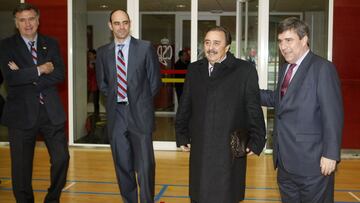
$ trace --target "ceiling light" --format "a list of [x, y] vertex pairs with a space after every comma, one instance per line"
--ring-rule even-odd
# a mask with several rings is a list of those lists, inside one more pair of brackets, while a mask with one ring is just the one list
[[179, 8], [185, 8], [187, 6], [184, 4], [177, 4], [176, 7]]
[[108, 8], [108, 6], [104, 4], [99, 6], [101, 7], [99, 8]]

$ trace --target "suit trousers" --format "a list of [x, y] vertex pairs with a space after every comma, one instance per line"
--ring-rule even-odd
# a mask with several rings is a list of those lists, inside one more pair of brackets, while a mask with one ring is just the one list
[[58, 203], [60, 198], [61, 191], [66, 183], [66, 179], [69, 163], [69, 154], [67, 142], [64, 129], [64, 123], [57, 125], [53, 125], [49, 119], [44, 105], [40, 105], [39, 114], [36, 124], [33, 128], [24, 130], [20, 129], [9, 128], [9, 137], [11, 158], [12, 180], [13, 192], [17, 203], [34, 203], [34, 198], [32, 186], [32, 176], [34, 152], [36, 137], [39, 133], [43, 134], [45, 142], [50, 158], [51, 167], [50, 172], [50, 186], [44, 201], [46, 203]]
[[301, 176], [289, 173], [279, 164], [277, 175], [278, 183], [282, 201], [284, 203], [330, 203], [334, 202], [334, 172], [329, 176], [320, 175], [316, 176]]
[[129, 129], [129, 122], [132, 122], [130, 115], [131, 115], [129, 105], [125, 104], [117, 104], [116, 111], [116, 115], [114, 128], [109, 138], [114, 162], [117, 179], [120, 190], [124, 203], [138, 203], [138, 194], [136, 176], [136, 174], [140, 189], [140, 203], [154, 203], [155, 166], [155, 162], [152, 141], [152, 137], [151, 133], [147, 134], [141, 133], [138, 129]]

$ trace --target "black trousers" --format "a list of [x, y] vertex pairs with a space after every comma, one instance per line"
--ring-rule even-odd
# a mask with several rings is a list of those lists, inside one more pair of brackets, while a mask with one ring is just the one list
[[46, 203], [58, 203], [60, 198], [61, 191], [66, 183], [66, 178], [69, 162], [69, 155], [67, 142], [64, 129], [64, 124], [56, 125], [51, 124], [45, 108], [42, 104], [39, 111], [39, 116], [35, 126], [31, 129], [24, 130], [20, 129], [9, 128], [9, 136], [11, 159], [12, 183], [14, 195], [17, 203], [34, 203], [34, 198], [32, 184], [32, 176], [34, 152], [36, 140], [36, 136], [40, 133], [44, 135], [45, 142], [50, 158], [51, 167], [50, 172], [50, 186], [44, 201]]

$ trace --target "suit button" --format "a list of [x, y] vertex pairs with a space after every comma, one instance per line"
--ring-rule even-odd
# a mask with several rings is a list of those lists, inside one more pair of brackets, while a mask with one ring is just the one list
[[37, 82], [33, 82], [32, 84], [36, 86], [37, 84]]

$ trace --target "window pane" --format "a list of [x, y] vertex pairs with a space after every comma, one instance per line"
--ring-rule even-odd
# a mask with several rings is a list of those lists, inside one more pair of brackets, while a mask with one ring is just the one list
[[121, 9], [126, 10], [126, 0], [107, 1], [95, 0], [73, 0], [73, 42], [74, 50], [73, 54], [74, 96], [74, 126], [75, 130], [74, 137], [74, 143], [108, 144], [108, 140], [105, 128], [106, 126], [105, 98], [98, 93], [96, 81], [94, 59], [87, 53], [89, 49], [96, 49], [103, 45], [112, 41], [112, 34], [108, 27], [109, 15], [113, 9]]
[[[327, 23], [328, 15], [328, 1], [319, 0], [307, 1], [288, 0], [285, 4], [278, 4], [276, 0], [270, 0], [269, 35], [269, 45], [268, 78], [268, 89], [274, 90], [276, 87], [276, 83], [278, 80], [278, 72], [280, 67], [286, 62], [280, 52], [278, 47], [277, 38], [277, 27], [280, 21], [290, 16], [298, 17], [306, 21], [310, 28], [310, 49], [316, 54], [326, 58], [327, 52], [327, 38], [328, 32], [327, 28], [328, 22]], [[274, 113], [274, 109], [268, 109], [267, 114], [267, 127], [268, 135], [272, 135], [273, 127]], [[271, 140], [271, 136], [269, 136], [268, 141], [267, 148], [272, 148]]]
[[[178, 60], [178, 52], [183, 49], [190, 50], [190, 24], [186, 20], [190, 21], [190, 11], [191, 1], [187, 0], [179, 2], [164, 0], [157, 1], [143, 0], [139, 1], [141, 19], [140, 21], [141, 39], [150, 41], [153, 44], [159, 59], [163, 82], [159, 91], [155, 98], [156, 116], [156, 130], [154, 133], [154, 141], [175, 141], [175, 129], [174, 131], [175, 114], [177, 106], [179, 94], [176, 94], [176, 90], [180, 91], [183, 83], [184, 76], [176, 73], [169, 73], [169, 71], [174, 69], [175, 62]], [[176, 82], [179, 78], [183, 82]]]

